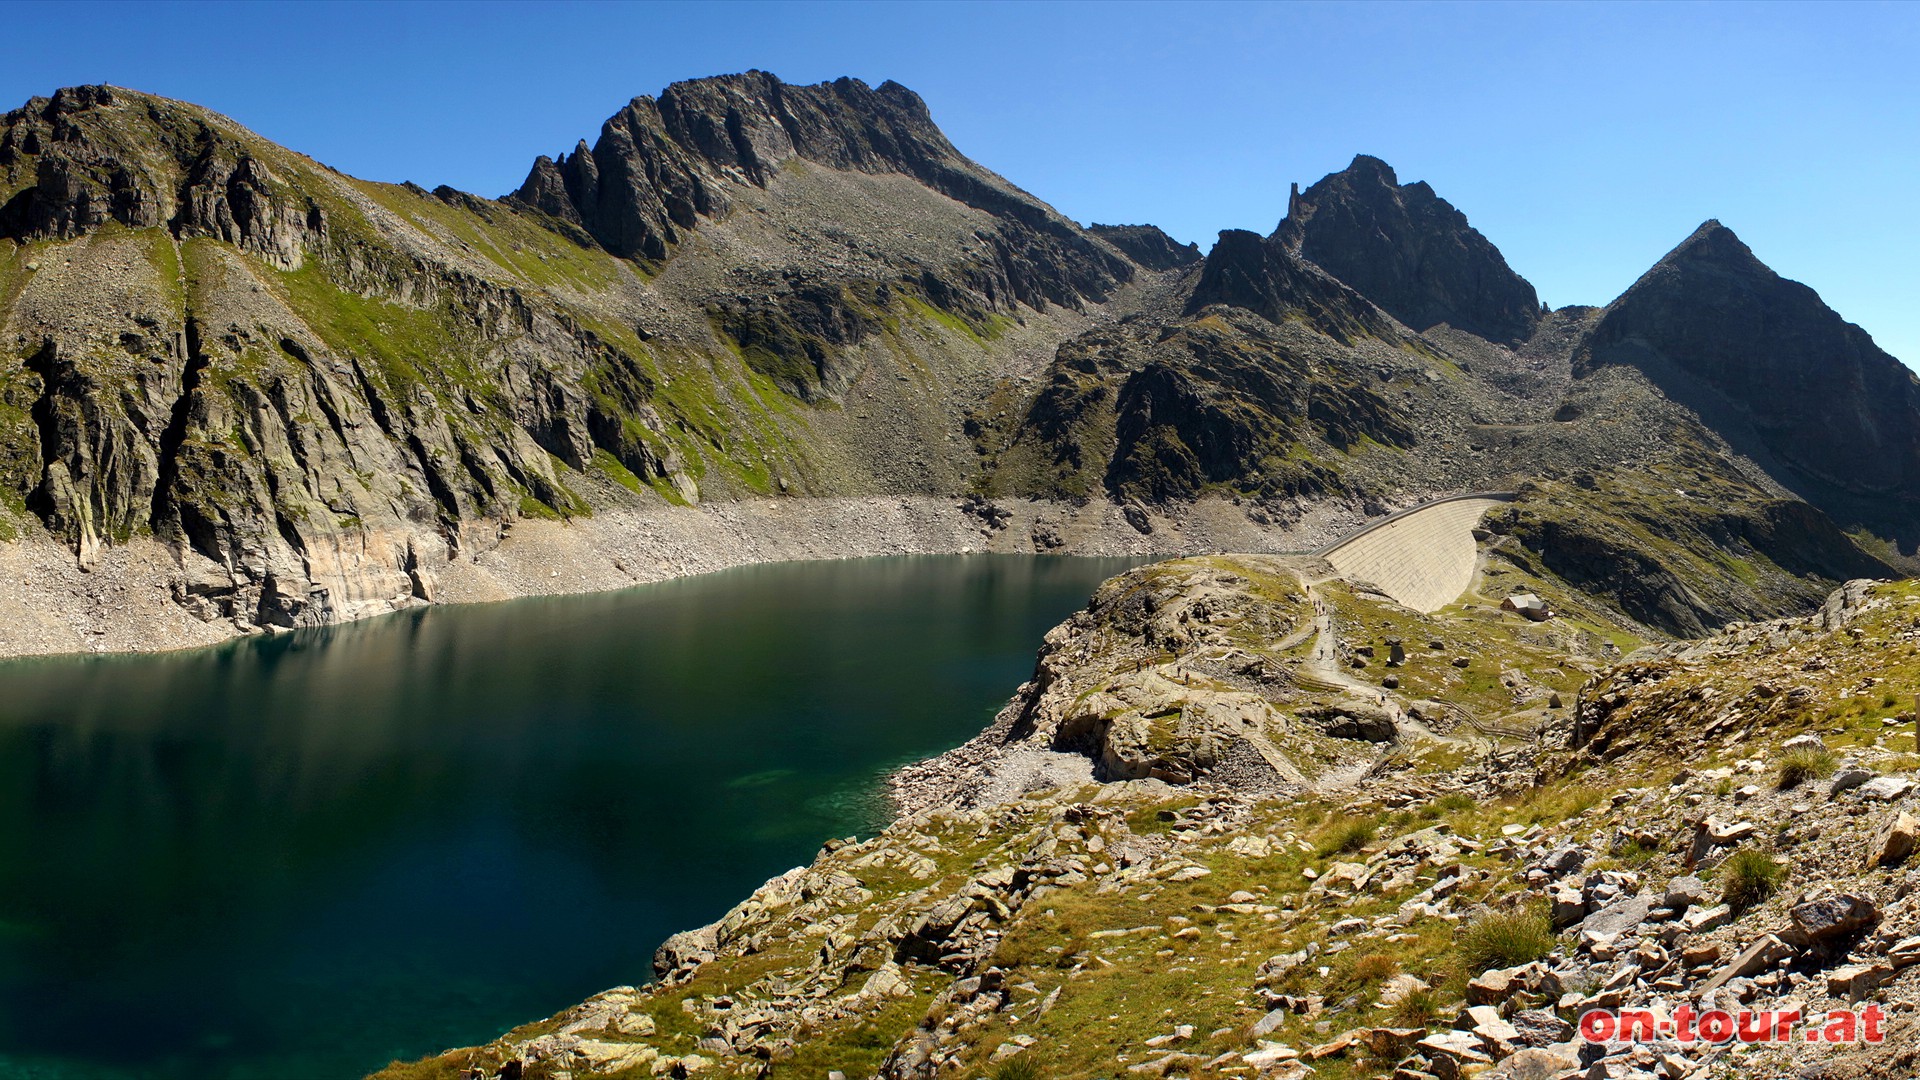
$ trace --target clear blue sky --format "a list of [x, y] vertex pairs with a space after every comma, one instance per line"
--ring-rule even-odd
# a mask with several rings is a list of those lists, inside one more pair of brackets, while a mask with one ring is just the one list
[[493, 196], [516, 188], [535, 154], [566, 150], [630, 98], [684, 78], [760, 67], [793, 82], [851, 76], [912, 86], [963, 151], [1082, 221], [1155, 223], [1206, 248], [1222, 227], [1270, 230], [1284, 210], [1288, 181], [1311, 182], [1363, 151], [1390, 161], [1404, 181], [1423, 179], [1465, 212], [1551, 304], [1606, 303], [1706, 217], [1721, 218], [1779, 272], [1805, 282], [1898, 357], [1920, 361], [1920, 4], [1261, 4], [1221, 4], [563, 4], [14, 4], [4, 12], [11, 45], [0, 71], [0, 109], [67, 84], [104, 81], [202, 103], [342, 170], [372, 179], [449, 185]]

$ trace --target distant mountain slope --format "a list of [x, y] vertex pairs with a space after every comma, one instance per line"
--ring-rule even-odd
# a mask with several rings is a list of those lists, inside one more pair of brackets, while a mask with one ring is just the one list
[[1078, 226], [960, 154], [936, 127], [918, 95], [892, 81], [873, 89], [850, 77], [814, 86], [791, 86], [762, 71], [674, 84], [657, 99], [641, 96], [607, 121], [590, 151], [583, 140], [573, 153], [537, 160], [527, 180], [508, 200], [581, 225], [607, 250], [619, 256], [660, 260], [701, 218], [722, 218], [734, 203], [730, 193], [741, 181], [765, 189], [789, 162], [806, 161], [839, 171], [909, 175], [930, 189], [1002, 220], [1003, 228], [985, 237], [992, 257], [978, 260], [970, 282], [990, 305], [1000, 296], [1037, 306], [1099, 300], [1132, 276], [1132, 265], [1090, 240]]

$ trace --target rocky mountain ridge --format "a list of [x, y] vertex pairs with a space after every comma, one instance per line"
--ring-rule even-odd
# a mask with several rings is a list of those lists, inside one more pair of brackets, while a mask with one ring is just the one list
[[[1875, 346], [1868, 335], [1827, 308], [1811, 288], [1779, 277], [1719, 221], [1706, 222], [1605, 310], [1575, 362], [1584, 371], [1606, 364], [1632, 364], [1651, 375], [1669, 396], [1715, 418], [1716, 425], [1744, 453], [1774, 462], [1769, 473], [1851, 526], [1868, 522], [1894, 536], [1916, 491], [1916, 462], [1920, 460], [1920, 382], [1907, 367]], [[1702, 310], [1725, 314], [1709, 328], [1694, 315]]]
[[[1541, 312], [1531, 288], [1453, 206], [1368, 156], [1297, 194], [1272, 236], [1230, 231], [1205, 255], [1149, 226], [1081, 226], [961, 155], [910, 90], [843, 80], [803, 88], [752, 72], [678, 84], [617, 112], [592, 144], [535, 164], [522, 188], [503, 199], [353, 180], [196, 107], [113, 87], [74, 87], [5, 114], [0, 153], [0, 545], [7, 562], [49, 568], [63, 543], [84, 576], [49, 593], [53, 606], [101, 613], [5, 647], [10, 651], [149, 646], [340, 621], [425, 602], [657, 578], [678, 556], [635, 559], [602, 539], [614, 521], [686, 522], [682, 509], [813, 499], [945, 500], [941, 526], [875, 540], [880, 549], [1070, 551], [1303, 550], [1368, 517], [1450, 491], [1538, 486], [1553, 499], [1515, 522], [1537, 562], [1651, 629], [1676, 633], [1803, 608], [1841, 577], [1907, 567], [1916, 530], [1902, 442], [1920, 418], [1911, 377], [1802, 287], [1781, 281], [1713, 229], [1686, 243], [1610, 308]], [[560, 536], [595, 546], [608, 574], [532, 576]], [[1876, 457], [1872, 470], [1839, 469], [1853, 427]], [[18, 594], [0, 596], [13, 623], [39, 618]], [[172, 609], [111, 599], [160, 590]], [[733, 547], [794, 550], [742, 534]]]
[[583, 141], [571, 154], [538, 159], [523, 186], [505, 200], [583, 226], [604, 249], [618, 256], [661, 260], [701, 218], [718, 219], [729, 211], [728, 180], [765, 187], [787, 162], [800, 159], [838, 170], [909, 175], [942, 195], [1017, 225], [987, 238], [991, 254], [972, 267], [964, 284], [990, 309], [1009, 299], [1036, 307], [1104, 300], [1133, 274], [1133, 265], [1088, 240], [1085, 231], [962, 156], [934, 124], [923, 101], [910, 90], [890, 80], [873, 89], [850, 77], [814, 86], [790, 86], [764, 71], [674, 84], [657, 99], [639, 96], [607, 122], [591, 150]]

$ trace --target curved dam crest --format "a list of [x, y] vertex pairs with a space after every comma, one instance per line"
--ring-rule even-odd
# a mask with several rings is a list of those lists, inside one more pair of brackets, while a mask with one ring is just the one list
[[1513, 493], [1489, 492], [1445, 497], [1398, 512], [1318, 551], [1343, 578], [1371, 583], [1400, 604], [1423, 613], [1435, 612], [1460, 596], [1471, 584], [1478, 554], [1474, 530], [1487, 510], [1516, 499]]

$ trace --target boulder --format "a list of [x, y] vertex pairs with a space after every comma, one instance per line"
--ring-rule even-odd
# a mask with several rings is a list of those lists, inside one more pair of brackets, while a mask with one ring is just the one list
[[1515, 990], [1511, 971], [1496, 969], [1487, 971], [1469, 981], [1465, 991], [1465, 997], [1469, 1005], [1497, 1004], [1506, 1000]]
[[1722, 954], [1720, 947], [1713, 942], [1686, 945], [1681, 954], [1682, 960], [1688, 967], [1696, 967], [1717, 962]]
[[1299, 1052], [1289, 1047], [1281, 1046], [1269, 1046], [1242, 1055], [1241, 1062], [1251, 1067], [1264, 1076], [1271, 1075], [1273, 1071], [1290, 1065], [1298, 1065]]
[[1902, 778], [1880, 776], [1863, 784], [1858, 788], [1861, 796], [1867, 799], [1890, 802], [1904, 797], [1914, 786], [1913, 782]]
[[1270, 985], [1280, 981], [1295, 969], [1304, 964], [1318, 952], [1317, 943], [1311, 943], [1309, 948], [1270, 957], [1256, 969], [1255, 978], [1256, 985]]
[[1662, 902], [1662, 906], [1677, 913], [1682, 913], [1706, 901], [1711, 895], [1709, 888], [1701, 878], [1692, 874], [1673, 878], [1669, 883]]
[[1386, 1006], [1396, 1005], [1412, 995], [1430, 989], [1430, 984], [1410, 974], [1400, 973], [1387, 980], [1382, 986], [1378, 999], [1379, 1004]]
[[1870, 992], [1891, 978], [1897, 972], [1892, 964], [1877, 962], [1868, 964], [1850, 965], [1834, 969], [1827, 973], [1827, 992], [1834, 997], [1844, 997], [1852, 1001]]
[[1885, 957], [1897, 967], [1906, 967], [1920, 962], [1920, 935], [1901, 939], [1889, 947]]
[[1465, 1019], [1470, 1022], [1470, 1031], [1479, 1038], [1486, 1053], [1496, 1061], [1510, 1055], [1515, 1050], [1521, 1033], [1502, 1016], [1498, 1007], [1493, 1005], [1476, 1005], [1467, 1007]]
[[1843, 792], [1857, 788], [1875, 778], [1876, 774], [1871, 770], [1859, 767], [1847, 767], [1839, 770], [1831, 779], [1829, 785], [1829, 794], [1836, 796]]
[[1579, 871], [1585, 865], [1586, 855], [1582, 849], [1573, 845], [1566, 845], [1550, 853], [1541, 863], [1542, 868], [1555, 877], [1562, 877]]
[[1702, 825], [1704, 833], [1714, 846], [1719, 846], [1739, 843], [1757, 834], [1758, 828], [1753, 822], [1744, 821], [1722, 824], [1709, 817]]
[[711, 926], [673, 934], [655, 951], [652, 964], [656, 977], [663, 979], [682, 969], [694, 967], [713, 959], [716, 946], [716, 930]]
[[1486, 971], [1468, 983], [1465, 993], [1468, 1006], [1502, 1004], [1515, 994], [1522, 993], [1544, 998], [1557, 998], [1563, 989], [1558, 975], [1544, 964], [1536, 962], [1505, 969], [1493, 969]]
[[1587, 916], [1579, 925], [1582, 934], [1594, 934], [1614, 937], [1639, 927], [1655, 905], [1655, 899], [1649, 894], [1641, 894], [1619, 900]]
[[1731, 921], [1731, 909], [1729, 905], [1722, 904], [1707, 908], [1693, 908], [1682, 918], [1682, 926], [1689, 932], [1704, 933], [1726, 925]]
[[1725, 985], [1735, 979], [1753, 976], [1773, 967], [1781, 961], [1794, 955], [1795, 949], [1773, 934], [1765, 934], [1750, 945], [1699, 988], [1698, 994], [1703, 996]]
[[1290, 1010], [1285, 1008], [1277, 1008], [1270, 1011], [1252, 1026], [1250, 1033], [1253, 1039], [1262, 1039], [1271, 1034], [1286, 1022], [1292, 1015]]
[[1397, 1059], [1405, 1055], [1426, 1032], [1424, 1028], [1390, 1028], [1383, 1027], [1362, 1030], [1359, 1034], [1359, 1040], [1374, 1057], [1390, 1060]]
[[1516, 1011], [1508, 1019], [1518, 1033], [1516, 1046], [1540, 1048], [1566, 1042], [1575, 1036], [1574, 1026], [1554, 1013], [1545, 1009], [1529, 1009]]
[[1584, 893], [1579, 888], [1568, 885], [1561, 885], [1549, 891], [1550, 917], [1553, 927], [1557, 930], [1576, 924], [1586, 917], [1587, 909]]
[[1554, 1080], [1581, 1067], [1578, 1055], [1562, 1048], [1529, 1047], [1521, 1049], [1492, 1068], [1478, 1074], [1478, 1080]]
[[1876, 836], [1869, 862], [1870, 866], [1892, 866], [1903, 862], [1920, 842], [1920, 820], [1905, 812], [1900, 812], [1884, 824]]
[[1351, 1030], [1328, 1042], [1311, 1047], [1302, 1054], [1307, 1059], [1316, 1060], [1341, 1055], [1355, 1046], [1361, 1044], [1361, 1033], [1357, 1030]]
[[1376, 703], [1355, 697], [1347, 697], [1322, 706], [1310, 707], [1301, 711], [1302, 716], [1313, 721], [1329, 736], [1373, 742], [1388, 742], [1398, 736], [1397, 718], [1392, 711]]
[[1456, 1080], [1466, 1074], [1466, 1070], [1474, 1066], [1491, 1064], [1492, 1058], [1482, 1050], [1479, 1038], [1471, 1033], [1457, 1030], [1431, 1034], [1415, 1043], [1415, 1050], [1425, 1055], [1429, 1060], [1434, 1074], [1444, 1080]]
[[1880, 923], [1880, 912], [1872, 901], [1858, 895], [1843, 893], [1810, 901], [1795, 906], [1788, 912], [1795, 928], [1808, 942], [1822, 943], [1856, 934]]

